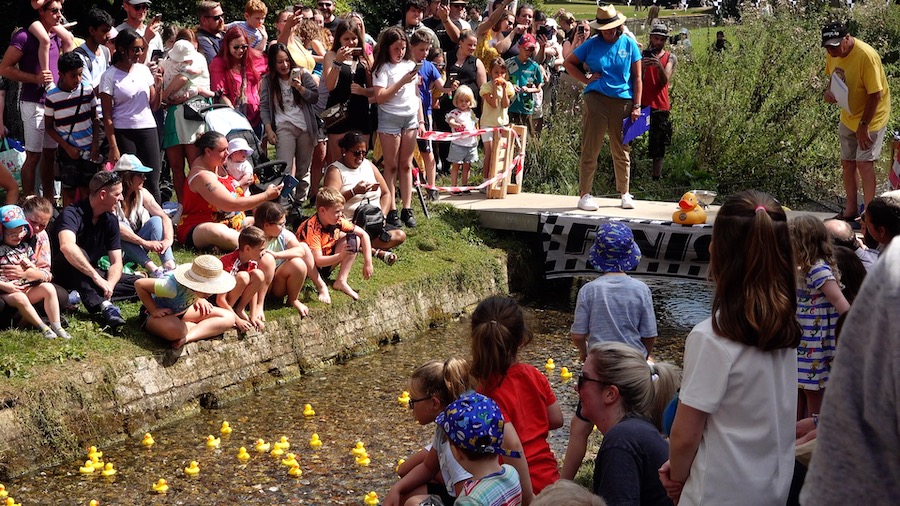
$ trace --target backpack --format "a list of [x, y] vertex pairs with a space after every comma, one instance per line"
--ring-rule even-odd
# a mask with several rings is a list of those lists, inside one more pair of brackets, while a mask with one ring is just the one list
[[380, 207], [370, 204], [368, 200], [364, 203], [360, 203], [356, 209], [353, 216], [353, 223], [366, 231], [370, 238], [376, 238], [384, 231], [385, 217]]

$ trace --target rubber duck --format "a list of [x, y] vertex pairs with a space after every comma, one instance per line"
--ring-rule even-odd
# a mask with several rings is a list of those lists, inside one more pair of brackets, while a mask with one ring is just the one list
[[673, 213], [672, 221], [679, 224], [688, 225], [702, 224], [706, 223], [706, 213], [701, 206], [698, 199], [694, 193], [690, 192], [686, 192], [682, 197], [678, 204], [679, 209]]
[[152, 490], [159, 494], [163, 494], [168, 491], [169, 487], [165, 479], [160, 478], [157, 483], [152, 485]]
[[102, 452], [98, 450], [95, 446], [90, 446], [87, 454], [88, 458], [93, 459], [95, 456], [97, 459], [102, 458], [103, 454]]
[[220, 438], [216, 438], [209, 434], [206, 440], [206, 446], [210, 448], [217, 448], [220, 446], [221, 440]]
[[302, 471], [299, 466], [300, 465], [293, 465], [288, 471], [288, 475], [295, 477], [299, 477], [302, 475]]
[[280, 457], [285, 454], [284, 450], [278, 447], [274, 447], [270, 453], [271, 457]]
[[402, 459], [402, 458], [398, 460], [397, 465], [395, 469], [395, 471], [399, 473], [399, 467], [403, 465], [405, 463], [405, 459]]
[[97, 500], [92, 500], [89, 502], [89, 506], [100, 506], [101, 503]]
[[319, 438], [319, 434], [315, 433], [311, 436], [309, 443], [310, 447], [313, 449], [317, 449], [321, 447], [323, 443]]
[[112, 476], [116, 474], [117, 470], [115, 470], [112, 463], [107, 463], [106, 462], [105, 467], [102, 471], [103, 476]]
[[372, 491], [371, 491], [364, 496], [364, 503], [371, 506], [378, 505], [379, 501], [376, 492]]
[[263, 453], [269, 451], [271, 446], [268, 442], [267, 444], [263, 439], [258, 439], [255, 446], [256, 451]]
[[298, 466], [299, 464], [294, 453], [288, 453], [285, 458], [281, 460], [282, 465], [284, 465], [290, 468], [291, 467]]
[[552, 370], [556, 367], [553, 359], [551, 358], [549, 359], [548, 359], [545, 365], [545, 368], [548, 372]]
[[91, 460], [87, 460], [86, 462], [85, 460], [84, 466], [80, 467], [79, 470], [81, 474], [90, 474], [94, 472], [94, 468], [93, 464]]
[[307, 417], [310, 417], [315, 416], [315, 412], [310, 404], [305, 404], [304, 406], [303, 415]]
[[370, 465], [371, 460], [366, 452], [360, 456], [357, 456], [355, 460], [358, 465], [362, 467], [366, 467]]
[[232, 433], [232, 429], [228, 421], [223, 421], [220, 429], [220, 433], [223, 435], [228, 435]]
[[186, 475], [191, 476], [195, 476], [199, 474], [200, 470], [198, 463], [199, 462], [193, 461], [192, 461], [188, 467], [184, 468], [184, 471]]
[[8, 492], [5, 487], [4, 485], [0, 484], [0, 499], [5, 498], [8, 496]]
[[572, 379], [573, 374], [569, 371], [567, 367], [562, 367], [560, 373], [560, 375], [563, 381], [568, 381]]
[[14, 499], [10, 497], [7, 497], [5, 502], [6, 506], [21, 506], [21, 504], [20, 503], [16, 503]]
[[92, 457], [91, 460], [92, 465], [96, 471], [102, 470], [104, 468], [105, 464], [96, 457]]
[[241, 463], [246, 463], [251, 457], [249, 453], [247, 451], [245, 447], [240, 447], [237, 457], [239, 461], [243, 462]]
[[410, 400], [410, 396], [408, 391], [403, 391], [401, 395], [397, 398], [398, 402], [402, 407], [407, 408], [408, 408]]
[[360, 441], [356, 443], [355, 447], [351, 449], [351, 453], [356, 457], [359, 457], [364, 455], [367, 454], [364, 444], [362, 441]]
[[155, 443], [155, 441], [150, 433], [145, 433], [141, 443], [143, 446], [148, 448], [152, 447]]
[[279, 448], [283, 450], [287, 450], [290, 448], [290, 444], [287, 437], [285, 436], [281, 436], [281, 438], [276, 442], [272, 445], [276, 448]]

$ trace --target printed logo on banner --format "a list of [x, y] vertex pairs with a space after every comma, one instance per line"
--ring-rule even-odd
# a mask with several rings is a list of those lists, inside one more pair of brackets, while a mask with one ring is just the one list
[[589, 263], [588, 253], [594, 241], [596, 232], [600, 224], [609, 221], [622, 222], [631, 228], [642, 253], [642, 258], [634, 273], [672, 276], [699, 279], [706, 279], [709, 259], [709, 247], [712, 229], [711, 225], [685, 226], [662, 220], [632, 219], [587, 216], [570, 214], [542, 213], [540, 217], [540, 228], [545, 258], [545, 275], [546, 279], [579, 276], [589, 276], [598, 274]]

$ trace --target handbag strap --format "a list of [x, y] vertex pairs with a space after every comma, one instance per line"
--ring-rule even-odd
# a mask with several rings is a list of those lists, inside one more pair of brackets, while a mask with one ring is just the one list
[[72, 117], [73, 118], [73, 122], [70, 126], [69, 131], [67, 135], [68, 140], [70, 140], [73, 132], [74, 126], [76, 123], [74, 120], [77, 119], [77, 116], [80, 111], [81, 106], [83, 101], [84, 93], [84, 84], [80, 82], [80, 89], [79, 100], [75, 112]]

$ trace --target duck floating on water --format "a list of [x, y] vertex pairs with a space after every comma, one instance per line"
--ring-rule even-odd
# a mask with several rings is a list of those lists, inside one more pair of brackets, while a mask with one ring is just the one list
[[305, 404], [304, 406], [303, 415], [307, 417], [310, 417], [315, 416], [315, 412], [310, 404]]
[[317, 433], [313, 433], [311, 437], [309, 442], [309, 446], [313, 449], [317, 449], [321, 447], [323, 443], [319, 438], [319, 436]]
[[145, 433], [141, 442], [141, 443], [144, 447], [148, 448], [152, 447], [155, 443], [155, 441], [150, 433]]
[[105, 464], [105, 468], [102, 471], [103, 476], [108, 476], [106, 477], [112, 476], [116, 474], [117, 470], [115, 470], [113, 464], [109, 462]]
[[672, 221], [679, 224], [688, 225], [702, 224], [706, 223], [706, 214], [699, 202], [699, 200], [693, 192], [686, 192], [678, 203], [679, 209], [673, 213]]
[[299, 466], [300, 465], [293, 465], [288, 471], [288, 475], [295, 477], [299, 477], [302, 476], [302, 471]]
[[232, 429], [228, 421], [223, 421], [220, 429], [220, 433], [223, 435], [228, 435], [232, 433]]
[[256, 451], [263, 453], [267, 452], [270, 450], [271, 444], [267, 443], [262, 439], [257, 439], [255, 447]]
[[549, 358], [545, 364], [545, 368], [548, 372], [553, 370], [556, 366], [553, 359]]
[[103, 452], [98, 450], [95, 446], [90, 446], [88, 450], [88, 455], [87, 453], [88, 458], [93, 459], [95, 456], [97, 459], [102, 458], [103, 454]]
[[82, 467], [79, 468], [79, 472], [82, 474], [90, 474], [94, 472], [94, 468], [93, 464], [91, 460], [87, 460]]
[[375, 491], [371, 491], [364, 496], [364, 503], [367, 505], [374, 506], [379, 504], [378, 496]]
[[562, 367], [560, 373], [560, 375], [563, 380], [564, 381], [568, 381], [572, 378], [573, 374], [569, 371], [567, 367]]
[[397, 398], [398, 403], [404, 408], [408, 408], [410, 400], [410, 396], [408, 391], [403, 391], [401, 395]]
[[220, 438], [216, 438], [209, 434], [206, 440], [206, 446], [210, 448], [217, 448], [220, 446], [221, 440]]
[[237, 457], [240, 462], [245, 463], [251, 458], [250, 454], [247, 451], [245, 447], [240, 447]]
[[152, 490], [159, 494], [163, 494], [168, 491], [169, 487], [165, 479], [160, 478], [156, 483], [152, 485]]
[[189, 476], [195, 476], [200, 473], [200, 469], [197, 461], [192, 461], [188, 467], [184, 468], [185, 474]]
[[366, 453], [361, 454], [363, 455], [357, 456], [355, 460], [358, 465], [362, 467], [368, 467], [371, 461], [367, 453]]
[[364, 444], [362, 441], [358, 441], [355, 446], [355, 447], [351, 449], [351, 453], [356, 457], [359, 457], [364, 455], [367, 454]]
[[290, 444], [287, 437], [285, 436], [281, 436], [279, 440], [273, 444], [274, 448], [279, 448], [283, 450], [287, 450], [290, 449]]

